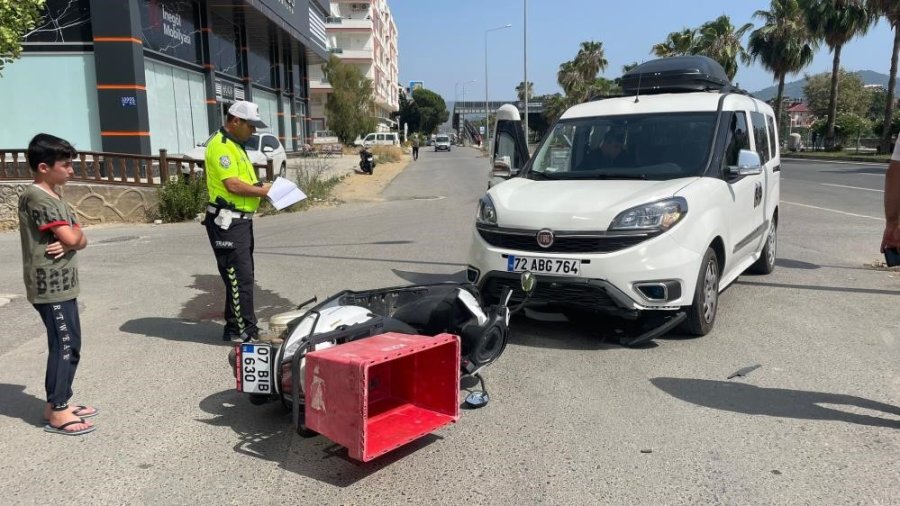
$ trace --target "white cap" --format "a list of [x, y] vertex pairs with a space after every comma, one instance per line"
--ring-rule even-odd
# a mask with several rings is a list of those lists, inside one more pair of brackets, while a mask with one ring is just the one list
[[251, 125], [258, 128], [267, 128], [267, 126], [261, 119], [258, 105], [252, 102], [244, 101], [239, 101], [231, 105], [228, 111], [229, 114], [237, 118], [244, 119]]

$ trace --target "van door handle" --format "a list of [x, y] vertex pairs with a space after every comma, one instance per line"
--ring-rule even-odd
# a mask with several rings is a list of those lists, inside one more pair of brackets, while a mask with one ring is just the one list
[[780, 164], [773, 167], [773, 173], [781, 171]]

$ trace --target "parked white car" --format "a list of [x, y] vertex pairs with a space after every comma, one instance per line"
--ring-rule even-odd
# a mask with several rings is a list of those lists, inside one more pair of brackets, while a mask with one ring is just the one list
[[359, 138], [354, 141], [354, 145], [359, 146], [370, 147], [374, 145], [389, 145], [398, 146], [400, 145], [399, 134], [396, 132], [380, 132], [376, 133], [369, 133], [363, 138]]
[[[494, 174], [510, 178], [492, 186], [479, 201], [466, 277], [477, 284], [485, 300], [496, 300], [504, 286], [515, 287], [521, 271], [534, 271], [539, 281], [530, 305], [560, 308], [564, 312], [600, 312], [653, 323], [652, 328], [626, 344], [637, 344], [659, 336], [680, 324], [687, 333], [704, 336], [714, 327], [720, 292], [747, 270], [765, 274], [775, 269], [780, 190], [780, 155], [773, 109], [765, 103], [731, 87], [720, 66], [706, 57], [683, 57], [649, 61], [622, 76], [626, 96], [578, 104], [565, 112], [531, 158], [512, 168], [524, 154], [515, 134], [505, 141], [499, 122]], [[503, 146], [514, 146], [512, 153], [502, 153]]]
[[[284, 176], [286, 171], [286, 151], [276, 136], [270, 133], [262, 132], [254, 134], [244, 145], [251, 161], [254, 165], [266, 166], [268, 159], [272, 159], [275, 176]], [[215, 136], [214, 132], [207, 140], [185, 153], [183, 157], [197, 160], [199, 169], [203, 168], [207, 143]], [[182, 164], [181, 169], [184, 174], [190, 173], [190, 169], [186, 164]], [[264, 169], [259, 169], [259, 176], [264, 177], [265, 173]]]

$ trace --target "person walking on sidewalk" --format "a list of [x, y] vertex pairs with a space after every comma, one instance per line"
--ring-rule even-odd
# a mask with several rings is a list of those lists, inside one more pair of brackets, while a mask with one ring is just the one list
[[414, 161], [418, 159], [419, 147], [418, 135], [414, 135], [412, 139], [412, 153], [413, 159]]
[[86, 247], [87, 242], [73, 210], [56, 190], [73, 176], [72, 160], [76, 153], [71, 144], [60, 138], [47, 134], [38, 134], [28, 143], [27, 160], [34, 176], [33, 184], [26, 188], [18, 203], [18, 214], [23, 262], [23, 271], [27, 299], [38, 312], [46, 328], [48, 343], [47, 367], [45, 376], [46, 406], [44, 410], [45, 431], [64, 435], [80, 435], [95, 431], [95, 426], [85, 419], [99, 414], [96, 408], [80, 405], [70, 405], [69, 401], [73, 395], [72, 386], [81, 355], [81, 332], [77, 301], [79, 282], [76, 252]]
[[204, 222], [210, 244], [214, 252], [218, 269], [224, 283], [226, 293], [224, 310], [225, 326], [222, 337], [223, 341], [244, 342], [258, 338], [259, 333], [254, 307], [254, 263], [253, 258], [254, 242], [252, 218], [259, 205], [260, 199], [266, 197], [271, 184], [258, 182], [256, 171], [248, 156], [244, 145], [259, 128], [265, 128], [266, 124], [261, 121], [258, 104], [239, 100], [228, 109], [225, 125], [206, 143], [205, 162], [207, 174], [207, 187], [210, 200]]

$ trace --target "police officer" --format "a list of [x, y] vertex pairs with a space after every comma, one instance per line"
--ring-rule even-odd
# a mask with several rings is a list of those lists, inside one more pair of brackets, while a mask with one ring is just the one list
[[254, 262], [252, 257], [254, 246], [252, 218], [259, 205], [260, 198], [265, 197], [271, 185], [258, 182], [256, 171], [249, 158], [244, 146], [258, 128], [266, 128], [260, 117], [258, 106], [252, 102], [238, 101], [229, 108], [224, 126], [207, 142], [205, 162], [209, 203], [204, 223], [226, 291], [225, 312], [226, 323], [223, 335], [225, 341], [244, 342], [259, 337], [253, 299], [254, 279]]

